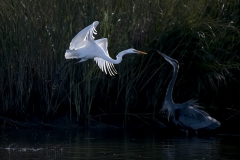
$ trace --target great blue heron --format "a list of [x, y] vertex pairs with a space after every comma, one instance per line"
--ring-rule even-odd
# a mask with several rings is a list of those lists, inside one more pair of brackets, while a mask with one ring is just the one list
[[196, 131], [200, 129], [212, 130], [220, 126], [220, 122], [213, 118], [207, 113], [197, 108], [201, 107], [197, 105], [195, 100], [192, 99], [184, 103], [178, 104], [180, 103], [174, 103], [172, 97], [172, 93], [174, 85], [178, 72], [179, 67], [178, 62], [178, 61], [158, 51], [157, 51], [160, 55], [164, 57], [164, 59], [170, 63], [173, 67], [173, 76], [168, 86], [166, 93], [165, 99], [163, 103], [163, 107], [162, 110], [167, 110], [169, 115], [168, 116], [168, 120], [170, 116], [171, 117], [174, 123], [178, 126], [187, 131], [190, 130], [194, 130]]
[[[98, 21], [93, 22], [93, 23], [82, 30], [72, 39], [69, 49], [65, 51], [65, 58], [68, 59], [76, 59], [80, 60], [69, 67], [68, 68], [65, 74], [60, 82], [62, 82], [70, 68], [74, 65], [78, 63], [83, 62], [89, 59], [94, 59], [101, 70], [105, 72], [107, 74], [108, 72], [111, 76], [117, 74], [117, 72], [113, 64], [118, 64], [122, 61], [122, 57], [126, 54], [148, 54], [146, 53], [132, 48], [125, 50], [121, 51], [116, 57], [117, 59], [115, 60], [110, 57], [108, 51], [107, 46], [108, 48], [108, 42], [107, 38], [97, 39], [99, 40], [94, 40], [94, 34], [97, 34], [96, 28], [99, 23]], [[64, 65], [57, 74], [58, 76], [62, 69], [71, 61], [64, 63]]]

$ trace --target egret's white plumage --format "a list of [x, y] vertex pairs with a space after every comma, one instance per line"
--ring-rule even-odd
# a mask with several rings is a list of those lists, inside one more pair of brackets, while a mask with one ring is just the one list
[[109, 55], [107, 47], [108, 47], [108, 43], [107, 38], [97, 39], [99, 40], [93, 40], [95, 39], [94, 34], [97, 34], [96, 28], [99, 23], [97, 20], [90, 25], [85, 28], [76, 35], [72, 40], [70, 44], [70, 46], [68, 50], [66, 50], [65, 57], [67, 59], [82, 59], [78, 62], [83, 62], [89, 59], [94, 59], [101, 70], [105, 72], [106, 74], [109, 73], [110, 75], [114, 75], [118, 73], [117, 72], [113, 64], [118, 64], [122, 61], [122, 57], [123, 55], [132, 53], [139, 54], [145, 54], [147, 53], [136, 50], [132, 48], [122, 51], [116, 56], [118, 58], [114, 61]]

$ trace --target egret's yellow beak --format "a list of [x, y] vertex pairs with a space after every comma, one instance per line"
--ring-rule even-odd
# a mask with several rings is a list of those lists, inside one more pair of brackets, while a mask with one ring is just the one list
[[139, 54], [146, 54], [148, 53], [137, 50], [133, 50]]

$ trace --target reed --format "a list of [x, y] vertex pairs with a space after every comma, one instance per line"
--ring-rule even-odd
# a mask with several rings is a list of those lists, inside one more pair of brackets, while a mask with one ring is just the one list
[[[220, 114], [226, 109], [219, 106], [222, 102], [237, 110], [238, 99], [231, 99], [235, 87], [240, 87], [237, 78], [240, 70], [239, 57], [240, 35], [239, 31], [240, 19], [240, 2], [224, 0], [215, 2], [207, 0], [195, 1], [178, 1], [172, 0], [168, 1], [146, 0], [134, 2], [125, 0], [115, 1], [105, 1], [53, 0], [48, 1], [26, 0], [17, 1], [1, 0], [0, 5], [0, 52], [1, 56], [0, 63], [0, 115], [14, 119], [31, 119], [36, 116], [47, 123], [56, 116], [63, 115], [78, 123], [89, 124], [89, 120], [94, 120], [105, 123], [104, 116], [116, 114], [123, 117], [124, 126], [126, 126], [129, 119], [136, 118], [147, 124], [155, 120], [164, 98], [167, 85], [171, 77], [172, 68], [154, 51], [157, 49], [171, 56], [180, 62], [180, 71], [174, 90], [174, 100], [180, 102], [192, 98], [198, 98], [201, 103], [206, 106], [208, 111], [215, 113], [218, 117], [223, 119], [229, 116]], [[49, 81], [64, 63], [64, 54], [72, 38], [82, 29], [96, 20], [100, 21], [96, 38], [108, 37], [110, 56], [114, 58], [117, 53], [124, 49], [132, 47], [150, 53], [145, 56], [137, 56], [129, 55], [125, 57], [121, 64], [115, 66], [119, 74], [113, 77], [106, 75], [90, 60], [75, 66], [71, 69], [62, 85], [56, 88], [52, 87], [54, 82]], [[227, 91], [228, 95], [224, 97], [224, 103], [222, 97]]]

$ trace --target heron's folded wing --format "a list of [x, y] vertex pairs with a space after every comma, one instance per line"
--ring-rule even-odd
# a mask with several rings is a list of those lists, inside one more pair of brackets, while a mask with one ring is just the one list
[[99, 23], [100, 22], [97, 21], [93, 22], [93, 23], [82, 30], [73, 38], [70, 44], [70, 45], [69, 49], [71, 50], [75, 50], [77, 49], [85, 46], [87, 41], [90, 40], [94, 40], [94, 38], [93, 34], [97, 34], [97, 32], [95, 28], [96, 28]]
[[[106, 74], [108, 73], [112, 76], [116, 74], [117, 74], [117, 72], [113, 64], [101, 58], [97, 57], [94, 58], [94, 59], [98, 65], [100, 69], [106, 73]], [[102, 48], [106, 56], [110, 57], [108, 51], [107, 47], [108, 43], [107, 38], [103, 38], [101, 39], [95, 41], [95, 42], [98, 46]]]
[[209, 128], [209, 126], [211, 126], [210, 128], [212, 129], [216, 128], [220, 126], [220, 122], [213, 118], [207, 113], [202, 110], [193, 107], [189, 107], [188, 109], [181, 110], [181, 112], [178, 119], [180, 124], [184, 126], [192, 128], [192, 129], [197, 130], [203, 128]]

